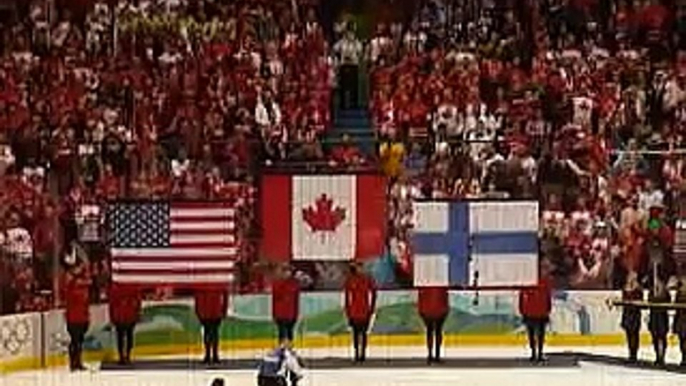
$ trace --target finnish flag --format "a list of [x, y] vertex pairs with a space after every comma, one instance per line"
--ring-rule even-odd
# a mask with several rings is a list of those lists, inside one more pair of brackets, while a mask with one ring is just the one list
[[414, 202], [414, 226], [412, 240], [414, 251], [414, 283], [416, 287], [435, 286], [458, 287], [470, 286], [481, 287], [511, 287], [535, 285], [538, 281], [539, 253], [538, 242], [539, 214], [538, 201], [499, 201], [443, 202]]

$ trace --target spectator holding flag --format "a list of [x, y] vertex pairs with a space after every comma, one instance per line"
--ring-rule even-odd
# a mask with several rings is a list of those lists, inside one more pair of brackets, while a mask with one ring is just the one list
[[355, 355], [355, 362], [364, 362], [366, 357], [367, 335], [370, 324], [376, 305], [376, 286], [373, 279], [361, 271], [361, 266], [357, 263], [351, 263], [350, 268], [349, 275], [345, 282], [345, 305], [346, 315], [352, 330]]

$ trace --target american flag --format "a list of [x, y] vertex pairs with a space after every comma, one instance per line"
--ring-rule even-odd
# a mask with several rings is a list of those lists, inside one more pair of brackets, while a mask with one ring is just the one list
[[112, 278], [113, 282], [144, 286], [169, 285], [176, 287], [191, 287], [228, 284], [234, 281], [234, 271], [237, 254], [235, 224], [235, 210], [232, 205], [224, 202], [183, 202], [147, 201], [145, 202], [119, 202], [109, 205], [107, 224], [112, 265]]

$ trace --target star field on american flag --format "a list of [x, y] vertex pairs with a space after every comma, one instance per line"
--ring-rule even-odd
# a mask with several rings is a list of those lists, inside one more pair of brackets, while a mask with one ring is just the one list
[[109, 222], [108, 228], [112, 230], [111, 239], [111, 246], [115, 248], [164, 248], [170, 246], [170, 204], [161, 202], [154, 202], [144, 203], [138, 202], [136, 203], [118, 203], [110, 207]]

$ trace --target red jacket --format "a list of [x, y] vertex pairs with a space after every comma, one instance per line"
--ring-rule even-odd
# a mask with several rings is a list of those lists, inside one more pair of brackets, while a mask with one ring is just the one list
[[373, 279], [363, 274], [356, 274], [348, 277], [345, 283], [345, 302], [346, 314], [349, 320], [358, 321], [368, 321], [374, 311], [376, 302], [376, 287]]
[[519, 296], [519, 311], [521, 316], [531, 318], [545, 318], [549, 316], [552, 306], [552, 298], [551, 287], [547, 281], [541, 281], [538, 286], [526, 288], [521, 290]]
[[288, 279], [275, 280], [272, 285], [272, 316], [274, 320], [293, 321], [298, 320], [299, 310], [299, 305], [300, 287], [298, 281], [293, 278]]
[[200, 321], [209, 320], [220, 320], [225, 317], [228, 305], [228, 296], [225, 290], [211, 289], [197, 291], [195, 294], [195, 308], [197, 317]]
[[446, 317], [449, 311], [448, 289], [444, 287], [421, 287], [418, 292], [418, 310], [421, 317], [429, 319], [438, 319]]
[[109, 310], [110, 320], [114, 325], [123, 324], [134, 324], [138, 322], [141, 306], [141, 300], [140, 295], [137, 289], [133, 287], [113, 284], [110, 288], [109, 301]]
[[68, 324], [89, 324], [89, 286], [87, 281], [77, 280], [72, 280], [67, 285], [65, 289], [66, 309], [66, 320]]

